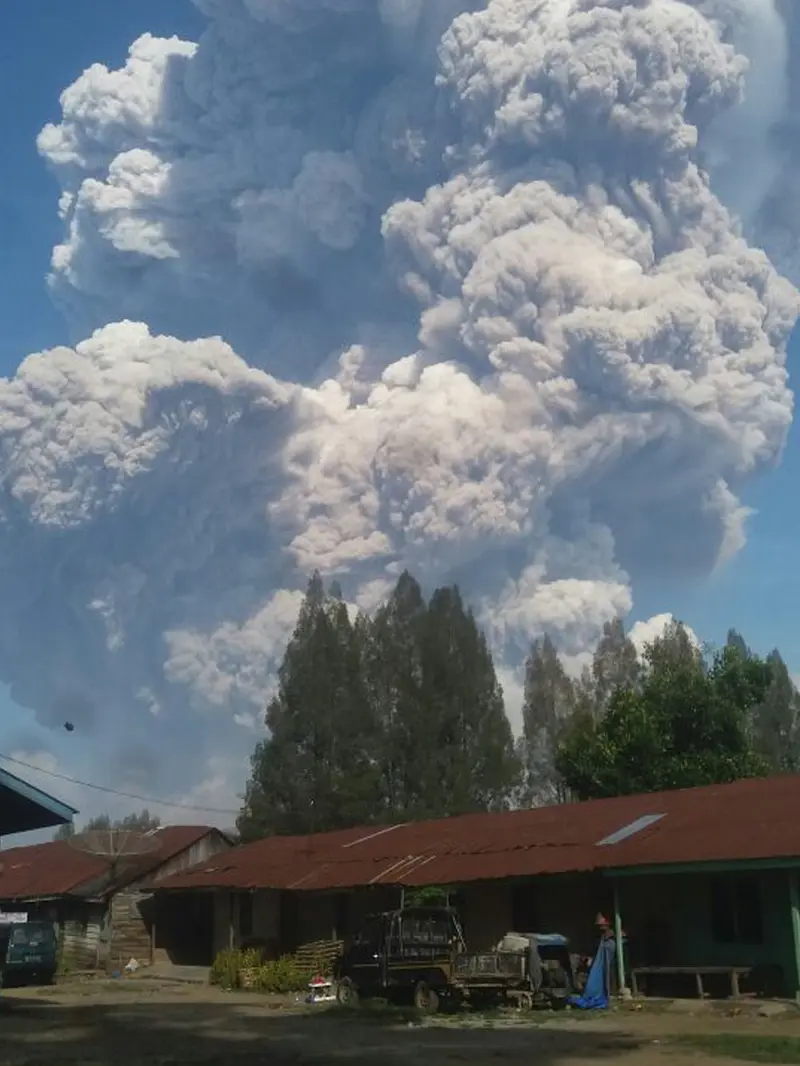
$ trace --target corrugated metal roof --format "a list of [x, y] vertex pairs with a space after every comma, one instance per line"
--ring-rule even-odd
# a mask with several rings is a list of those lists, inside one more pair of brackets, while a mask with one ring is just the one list
[[[635, 866], [800, 857], [800, 775], [737, 782], [732, 784], [510, 812], [471, 815], [383, 828], [369, 827], [305, 837], [269, 838], [231, 851], [159, 882], [159, 888], [174, 890], [196, 888], [327, 890], [375, 884], [419, 886]], [[618, 835], [636, 823], [637, 832]]]
[[[82, 852], [66, 841], [52, 841], [44, 844], [0, 850], [0, 900], [44, 899], [68, 895], [87, 895], [106, 887], [110, 864], [108, 860]], [[124, 883], [145, 876], [189, 847], [213, 830], [205, 826], [167, 826], [157, 830], [158, 848], [129, 862], [121, 863], [118, 881]]]

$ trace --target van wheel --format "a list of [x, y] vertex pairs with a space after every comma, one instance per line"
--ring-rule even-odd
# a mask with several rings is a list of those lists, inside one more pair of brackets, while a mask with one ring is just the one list
[[338, 983], [336, 995], [338, 1004], [344, 1007], [353, 1008], [359, 1006], [359, 994], [356, 987], [350, 978], [344, 978]]
[[439, 997], [435, 990], [426, 982], [418, 982], [415, 988], [414, 995], [414, 1005], [421, 1013], [428, 1014], [433, 1014], [437, 1012], [439, 1008]]

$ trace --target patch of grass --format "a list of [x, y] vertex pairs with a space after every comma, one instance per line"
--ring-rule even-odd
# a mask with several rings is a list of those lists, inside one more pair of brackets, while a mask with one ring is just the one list
[[793, 1066], [800, 1063], [800, 1037], [766, 1036], [748, 1034], [726, 1033], [713, 1035], [689, 1034], [681, 1035], [673, 1040], [674, 1044], [711, 1055], [722, 1056], [749, 1062], [777, 1064], [784, 1066]]

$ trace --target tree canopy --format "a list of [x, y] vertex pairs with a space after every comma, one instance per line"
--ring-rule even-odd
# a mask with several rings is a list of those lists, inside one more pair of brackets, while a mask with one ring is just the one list
[[[112, 829], [117, 830], [146, 831], [158, 828], [162, 824], [157, 816], [151, 814], [149, 809], [145, 808], [138, 812], [134, 812], [120, 819], [112, 820], [108, 814], [101, 814], [87, 821], [79, 831], [86, 832], [97, 830]], [[67, 840], [72, 838], [77, 831], [73, 823], [69, 823], [62, 826], [55, 832], [54, 840]]]
[[769, 764], [754, 748], [751, 738], [751, 719], [770, 689], [772, 672], [769, 662], [729, 645], [706, 660], [681, 625], [674, 625], [645, 649], [641, 673], [636, 681], [618, 685], [611, 693], [606, 710], [598, 717], [582, 716], [559, 747], [555, 764], [567, 788], [576, 798], [585, 799], [718, 783], [769, 772]]
[[547, 633], [533, 639], [525, 664], [521, 732], [515, 743], [488, 641], [456, 586], [436, 589], [427, 599], [417, 581], [407, 571], [371, 616], [348, 609], [337, 586], [326, 588], [319, 574], [312, 576], [265, 715], [266, 734], [253, 754], [244, 805], [236, 827], [244, 841], [268, 834], [307, 833], [361, 824], [376, 824], [729, 781], [744, 776], [800, 769], [800, 698], [779, 652], [760, 658], [734, 630], [716, 653], [701, 649], [685, 627], [675, 622], [641, 652], [634, 647], [620, 618], [606, 623], [591, 660], [564, 660]]
[[456, 588], [437, 589], [427, 603], [414, 577], [404, 572], [384, 605], [370, 618], [360, 614], [352, 624], [337, 589], [326, 590], [318, 574], [312, 578], [280, 670], [278, 690], [267, 708], [268, 736], [257, 746], [238, 828], [244, 840], [271, 833], [306, 833], [342, 827], [492, 809], [508, 804], [518, 778], [512, 733], [487, 642]]

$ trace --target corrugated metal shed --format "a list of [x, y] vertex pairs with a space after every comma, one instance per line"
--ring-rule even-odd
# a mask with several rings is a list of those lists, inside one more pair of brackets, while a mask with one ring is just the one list
[[158, 883], [159, 889], [180, 890], [203, 888], [329, 890], [376, 884], [417, 886], [640, 866], [800, 857], [800, 776], [784, 776], [688, 790], [625, 797], [530, 810], [474, 815], [382, 828], [371, 827], [305, 837], [272, 838], [236, 849]]
[[[0, 851], [0, 900], [26, 900], [55, 898], [70, 895], [91, 896], [100, 894], [108, 889], [109, 861], [78, 850], [65, 841], [54, 841], [45, 844], [14, 848]], [[154, 850], [127, 863], [121, 864], [116, 887], [151, 874], [159, 867], [181, 852], [191, 847], [203, 837], [217, 831], [205, 826], [166, 826], [156, 831], [159, 846]]]

